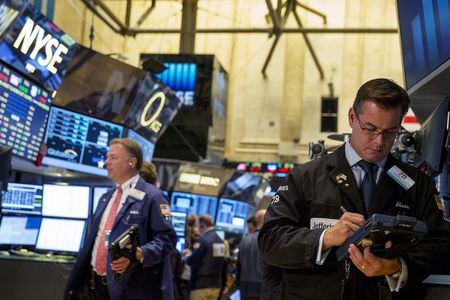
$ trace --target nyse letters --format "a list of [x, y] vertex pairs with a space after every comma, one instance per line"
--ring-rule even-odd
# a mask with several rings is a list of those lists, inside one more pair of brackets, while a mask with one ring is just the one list
[[53, 74], [57, 73], [56, 65], [62, 61], [62, 54], [68, 54], [68, 48], [51, 35], [50, 34], [46, 34], [44, 29], [38, 25], [31, 19], [28, 17], [26, 22], [13, 45], [15, 48], [20, 50], [23, 54], [27, 55], [31, 51], [29, 55], [30, 59], [36, 59], [37, 54], [44, 48], [45, 55], [37, 59], [38, 64], [44, 67]]

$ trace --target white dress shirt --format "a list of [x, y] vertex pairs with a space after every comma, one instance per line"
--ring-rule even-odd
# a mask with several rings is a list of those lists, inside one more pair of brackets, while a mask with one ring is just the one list
[[[97, 234], [92, 251], [91, 264], [93, 270], [96, 271], [95, 269], [97, 252], [104, 227], [112, 205], [117, 194], [117, 187], [110, 199], [108, 204], [103, 213], [100, 224], [98, 229]], [[122, 191], [122, 195], [120, 203], [117, 212], [121, 210], [128, 196], [130, 189], [135, 187], [139, 179], [139, 175], [137, 174], [121, 185]], [[107, 274], [97, 274], [103, 276]]]

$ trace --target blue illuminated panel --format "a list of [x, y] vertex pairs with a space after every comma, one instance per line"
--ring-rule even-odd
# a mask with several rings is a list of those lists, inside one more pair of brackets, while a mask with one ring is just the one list
[[188, 215], [197, 215], [208, 214], [212, 219], [214, 221], [217, 204], [217, 197], [195, 194], [184, 193], [178, 192], [173, 192], [171, 199], [171, 210], [174, 212], [183, 212]]
[[243, 233], [246, 227], [246, 221], [249, 209], [249, 204], [245, 202], [224, 198], [219, 199], [219, 205], [217, 215], [216, 224], [216, 228], [231, 232]]
[[156, 75], [159, 78], [173, 90], [174, 90], [176, 96], [182, 101], [184, 106], [193, 106], [195, 103], [194, 95], [197, 72], [197, 65], [194, 63], [165, 63], [164, 65], [168, 68], [163, 72]]
[[44, 136], [46, 124], [50, 107], [51, 96], [44, 90], [8, 67], [0, 63], [0, 144], [11, 146], [15, 155], [34, 161], [36, 160], [40, 146]]
[[1, 205], [2, 209], [2, 213], [9, 213], [30, 214], [41, 215], [42, 211], [42, 189], [43, 189], [42, 185], [37, 185], [14, 183], [9, 183], [7, 191], [3, 195]]
[[1, 220], [0, 229], [0, 244], [12, 245], [35, 246], [41, 222], [41, 217], [14, 216], [3, 216]]
[[439, 66], [450, 58], [450, 47], [447, 46], [450, 42], [450, 9], [448, 0], [398, 0], [398, 8], [399, 24], [401, 36], [405, 75], [407, 88], [409, 89]]
[[107, 152], [109, 148], [109, 143], [112, 139], [121, 137], [123, 130], [122, 126], [69, 111], [56, 107], [52, 107], [46, 133], [45, 139], [48, 149], [48, 153], [43, 160], [43, 164], [53, 165], [58, 167], [71, 169], [77, 171], [106, 176], [107, 173], [105, 164]]
[[172, 219], [172, 223], [177, 236], [178, 237], [185, 237], [186, 217], [187, 217], [186, 213], [182, 212], [174, 212], [172, 211], [171, 215]]

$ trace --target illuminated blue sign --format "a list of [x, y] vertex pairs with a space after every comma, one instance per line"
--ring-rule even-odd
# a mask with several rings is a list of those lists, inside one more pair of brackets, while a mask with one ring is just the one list
[[158, 79], [159, 78], [173, 90], [175, 91], [175, 95], [182, 101], [183, 105], [188, 106], [194, 106], [194, 95], [196, 79], [197, 67], [196, 63], [165, 63], [164, 65], [168, 68], [163, 72], [157, 75]]

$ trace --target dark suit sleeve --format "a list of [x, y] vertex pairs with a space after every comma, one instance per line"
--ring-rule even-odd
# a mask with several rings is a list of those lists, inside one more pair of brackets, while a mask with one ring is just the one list
[[288, 175], [286, 186], [281, 187], [274, 197], [265, 215], [264, 224], [261, 229], [258, 238], [258, 245], [261, 253], [266, 262], [273, 265], [285, 268], [311, 268], [315, 266], [315, 260], [319, 239], [323, 229], [309, 229], [309, 220], [306, 202], [309, 201], [308, 196], [304, 191], [303, 184], [300, 179], [300, 175], [298, 170]]
[[204, 257], [205, 257], [207, 250], [207, 246], [208, 248], [206, 241], [202, 238], [200, 238], [198, 242], [194, 245], [194, 250], [193, 250], [191, 255], [187, 257], [186, 261], [189, 266], [193, 267], [197, 267], [201, 266]]
[[163, 197], [162, 193], [152, 195], [147, 223], [147, 229], [150, 234], [150, 241], [141, 246], [144, 256], [143, 267], [150, 267], [158, 263], [161, 263], [165, 257], [174, 251], [176, 243], [176, 235], [169, 215], [167, 217], [167, 211], [161, 208], [161, 205], [168, 205], [167, 200]]

